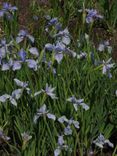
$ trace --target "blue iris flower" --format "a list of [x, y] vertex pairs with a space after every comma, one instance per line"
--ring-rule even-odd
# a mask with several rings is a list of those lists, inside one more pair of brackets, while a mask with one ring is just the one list
[[21, 49], [18, 54], [23, 62], [25, 61], [26, 57], [26, 52], [22, 49]]
[[0, 11], [0, 17], [4, 17], [2, 16], [6, 15], [6, 17], [8, 20], [12, 20], [13, 18], [13, 12], [14, 12], [19, 9], [15, 6], [11, 6], [11, 4], [6, 2], [4, 4], [3, 2], [3, 7]]

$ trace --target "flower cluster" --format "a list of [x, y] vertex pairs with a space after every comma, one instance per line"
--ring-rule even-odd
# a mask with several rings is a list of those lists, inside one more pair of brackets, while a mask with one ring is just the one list
[[67, 125], [64, 129], [64, 134], [67, 135], [72, 135], [72, 132], [71, 125], [75, 125], [73, 126], [78, 129], [81, 128], [79, 126], [79, 122], [72, 119], [69, 120], [65, 117], [67, 116], [62, 116], [57, 120], [61, 123], [65, 123], [63, 122], [67, 123]]

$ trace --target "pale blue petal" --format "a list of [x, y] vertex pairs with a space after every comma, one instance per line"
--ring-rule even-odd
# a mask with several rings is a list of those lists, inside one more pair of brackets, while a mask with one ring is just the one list
[[23, 90], [21, 89], [17, 89], [12, 92], [12, 97], [16, 99], [19, 99], [21, 97], [22, 93]]
[[61, 152], [61, 149], [57, 148], [56, 150], [55, 148], [54, 155], [55, 156], [59, 156]]
[[8, 63], [5, 64], [5, 62], [2, 66], [2, 70], [1, 68], [2, 71], [6, 71], [10, 69], [10, 67]]
[[19, 36], [17, 37], [16, 38], [16, 42], [19, 43], [23, 41], [24, 37], [20, 36], [22, 37]]
[[1, 96], [0, 97], [0, 102], [4, 102], [2, 103], [7, 102], [5, 101], [11, 97], [9, 96], [11, 95], [5, 94]]
[[11, 97], [10, 100], [11, 104], [14, 104], [12, 105], [17, 106], [17, 103], [15, 99]]
[[15, 61], [14, 60], [12, 68], [14, 70], [12, 71], [19, 70], [21, 69], [21, 63], [19, 61]]
[[30, 53], [38, 57], [39, 55], [38, 49], [35, 47], [33, 47], [29, 49]]
[[58, 121], [61, 123], [68, 122], [68, 118], [67, 120], [66, 116], [61, 116], [63, 117], [58, 118]]
[[56, 116], [50, 113], [48, 113], [47, 116], [48, 118], [54, 120], [55, 121], [56, 120]]
[[55, 59], [59, 64], [63, 58], [63, 54], [61, 53], [56, 53], [55, 55]]
[[27, 35], [27, 36], [32, 43], [34, 43], [34, 37], [31, 35]]

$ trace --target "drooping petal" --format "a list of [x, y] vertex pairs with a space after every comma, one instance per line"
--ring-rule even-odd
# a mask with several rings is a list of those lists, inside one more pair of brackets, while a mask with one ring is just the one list
[[79, 126], [79, 122], [78, 121], [74, 121], [73, 119], [73, 123], [74, 125], [77, 129], [81, 128]]
[[50, 113], [48, 113], [47, 116], [48, 118], [54, 120], [55, 121], [56, 120], [56, 116]]
[[19, 70], [21, 69], [21, 63], [19, 61], [15, 61], [14, 60], [12, 68], [14, 70], [12, 71]]
[[38, 57], [39, 55], [38, 49], [35, 47], [33, 47], [29, 49], [30, 53]]
[[17, 89], [12, 92], [12, 96], [13, 98], [18, 100], [21, 96], [22, 95], [22, 91], [24, 90], [21, 89]]
[[18, 54], [23, 62], [25, 61], [26, 57], [26, 51], [25, 53], [24, 49], [21, 49], [18, 53]]
[[68, 122], [68, 118], [67, 120], [66, 116], [60, 116], [62, 117], [58, 118], [58, 121], [61, 123]]
[[17, 103], [15, 99], [11, 97], [10, 100], [11, 104], [14, 104], [12, 105], [17, 106]]
[[37, 70], [37, 62], [35, 60], [31, 59], [27, 59], [26, 61], [29, 68], [36, 70]]
[[113, 148], [114, 147], [113, 142], [112, 144], [109, 140], [105, 140], [104, 143], [108, 144], [109, 147]]
[[63, 54], [61, 53], [56, 53], [54, 57], [55, 57], [55, 59], [59, 64], [63, 58]]
[[29, 40], [30, 40], [33, 44], [35, 40], [33, 36], [28, 34], [27, 36]]
[[61, 150], [62, 149], [58, 148], [54, 150], [54, 156], [59, 156], [61, 152]]
[[53, 51], [54, 49], [54, 45], [53, 45], [49, 43], [48, 42], [45, 46], [45, 50], [46, 49], [49, 51]]
[[2, 70], [1, 68], [2, 71], [6, 71], [10, 69], [10, 67], [8, 63], [4, 63], [2, 66]]
[[33, 121], [36, 125], [37, 121], [40, 116], [36, 115], [35, 114]]
[[68, 125], [64, 130], [64, 134], [67, 135], [72, 135], [72, 130], [70, 126]]
[[24, 88], [26, 88], [28, 85], [28, 83], [24, 82], [21, 81], [15, 78], [14, 80], [17, 86]]
[[84, 103], [79, 104], [87, 111], [89, 108], [90, 107], [86, 104]]
[[41, 94], [42, 92], [43, 91], [39, 91], [34, 93], [34, 97]]
[[58, 145], [61, 146], [65, 143], [64, 138], [63, 140], [63, 135], [59, 136], [58, 137]]
[[43, 113], [45, 113], [47, 109], [46, 105], [45, 104], [42, 106], [41, 107], [38, 111], [38, 112]]
[[11, 95], [5, 94], [1, 96], [0, 97], [0, 102], [4, 102], [2, 103], [7, 102], [5, 101], [11, 97], [9, 96]]
[[62, 42], [67, 45], [69, 45], [71, 40], [70, 41], [70, 37], [66, 35], [66, 37], [65, 35], [62, 39]]

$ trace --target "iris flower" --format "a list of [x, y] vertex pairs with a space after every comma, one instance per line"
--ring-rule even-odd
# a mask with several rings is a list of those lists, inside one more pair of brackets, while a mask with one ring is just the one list
[[47, 108], [45, 104], [39, 109], [38, 108], [36, 115], [34, 117], [34, 123], [36, 123], [38, 119], [42, 116], [46, 116], [46, 117], [55, 121], [56, 120], [56, 116], [50, 113], [49, 114], [49, 110], [47, 110]]
[[67, 99], [67, 101], [71, 102], [73, 104], [75, 111], [77, 111], [79, 106], [82, 106], [83, 109], [88, 110], [89, 108], [89, 106], [88, 105], [84, 103], [84, 99], [77, 99], [73, 96]]
[[24, 49], [21, 49], [18, 53], [18, 54], [23, 62], [26, 60], [26, 51], [25, 53]]
[[107, 145], [110, 146], [112, 149], [114, 146], [108, 139], [104, 139], [106, 138], [101, 134], [100, 134], [97, 139], [92, 142], [97, 146], [101, 148], [103, 148], [105, 144], [109, 144]]
[[9, 102], [15, 106], [17, 106], [17, 101], [15, 100], [17, 100], [21, 97], [22, 93], [23, 90], [21, 89], [17, 89], [13, 91], [11, 95], [5, 94], [1, 96], [0, 97], [0, 102], [4, 103], [8, 100], [11, 101]]
[[10, 70], [11, 67], [13, 71], [20, 70], [22, 66], [22, 61], [14, 61], [11, 59], [10, 58], [8, 63], [4, 63], [3, 61], [2, 67], [2, 71], [5, 71]]
[[100, 15], [99, 15], [97, 11], [98, 10], [92, 9], [86, 9], [87, 14], [86, 19], [86, 23], [91, 23], [95, 20], [93, 19], [102, 19], [104, 17]]
[[104, 41], [100, 43], [98, 47], [98, 51], [102, 52], [107, 49], [108, 53], [111, 53], [112, 49], [113, 48], [109, 45], [109, 41]]
[[2, 10], [0, 10], [0, 17], [7, 16], [5, 17], [9, 20], [12, 20], [13, 18], [13, 13], [17, 10], [19, 9], [15, 6], [12, 6], [10, 3], [6, 2], [4, 3], [3, 4]]
[[25, 89], [29, 95], [31, 93], [31, 89], [29, 88], [28, 87], [28, 82], [24, 82], [19, 80], [15, 78], [14, 80], [17, 86], [23, 88], [21, 89]]
[[111, 58], [105, 62], [103, 59], [103, 67], [102, 72], [103, 74], [107, 74], [110, 79], [112, 76], [112, 74], [110, 72], [111, 68], [114, 68], [112, 67], [116, 64], [115, 63], [111, 63], [112, 58], [111, 60]]
[[57, 120], [61, 123], [65, 123], [63, 122], [67, 123], [67, 125], [64, 130], [64, 134], [67, 135], [71, 135], [72, 133], [71, 125], [75, 125], [73, 126], [78, 129], [81, 128], [79, 126], [79, 122], [72, 119], [69, 120], [65, 117], [67, 116], [62, 116]]
[[41, 89], [40, 91], [34, 93], [34, 97], [42, 93], [44, 93], [53, 99], [57, 99], [56, 95], [54, 94], [56, 93], [53, 93], [55, 89], [56, 88], [52, 88], [50, 84], [50, 87], [47, 83], [45, 89]]
[[63, 137], [65, 136], [62, 135], [60, 136], [58, 136], [58, 145], [56, 149], [54, 151], [54, 156], [57, 156], [61, 154], [61, 151], [65, 149], [67, 152], [68, 148], [68, 145], [66, 145], [64, 140]]
[[33, 36], [29, 34], [27, 30], [20, 30], [16, 39], [17, 44], [18, 43], [22, 42], [25, 38], [28, 38], [33, 44], [34, 42], [34, 37]]
[[6, 142], [10, 140], [10, 137], [6, 136], [3, 131], [3, 130], [0, 129], [0, 145], [4, 142]]

